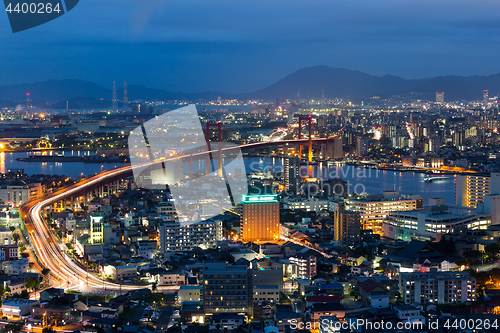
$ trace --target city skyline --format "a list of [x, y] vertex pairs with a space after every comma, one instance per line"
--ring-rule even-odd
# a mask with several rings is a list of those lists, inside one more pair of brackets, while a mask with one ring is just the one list
[[330, 1], [126, 0], [43, 0], [36, 3], [5, 0], [8, 21], [0, 19], [0, 228], [0, 330], [11, 333], [106, 332], [316, 333], [385, 331], [390, 332], [497, 332], [500, 322], [500, 181], [500, 84], [498, 2], [455, 0], [408, 2], [393, 0]]

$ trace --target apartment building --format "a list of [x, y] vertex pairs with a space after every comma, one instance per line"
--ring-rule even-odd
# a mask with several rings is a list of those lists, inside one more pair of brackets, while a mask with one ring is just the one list
[[208, 220], [201, 222], [194, 223], [188, 222], [165, 222], [159, 225], [160, 241], [160, 252], [164, 253], [167, 251], [181, 251], [190, 250], [196, 247], [207, 248], [215, 248], [217, 241], [223, 239], [222, 228], [222, 221], [218, 220]]
[[492, 189], [497, 192], [500, 188], [500, 173], [492, 173], [488, 175], [467, 175], [461, 174], [456, 176], [456, 205], [473, 208], [477, 208], [479, 203], [484, 201], [484, 197], [489, 194], [492, 194]]
[[476, 279], [470, 276], [468, 272], [439, 272], [435, 269], [427, 273], [418, 272], [400, 273], [399, 278], [399, 286], [402, 297], [405, 304], [424, 304], [428, 302], [438, 304], [453, 304], [464, 303], [470, 301], [475, 301], [477, 297], [476, 292]]
[[360, 238], [361, 228], [361, 212], [347, 211], [346, 212], [345, 207], [341, 206], [334, 214], [334, 238], [336, 241], [340, 241], [342, 245], [349, 245], [354, 243], [359, 242]]
[[305, 252], [300, 252], [293, 256], [289, 258], [290, 263], [297, 265], [298, 269], [298, 279], [312, 279], [316, 275], [317, 271], [317, 260], [316, 256], [312, 250], [309, 250]]
[[252, 299], [251, 290], [249, 292], [249, 281], [247, 271], [247, 267], [243, 265], [229, 265], [224, 262], [212, 262], [208, 263], [204, 263], [202, 271], [203, 277], [201, 284], [201, 302], [205, 311], [205, 314], [209, 316], [214, 314], [227, 313], [245, 314], [248, 310]]

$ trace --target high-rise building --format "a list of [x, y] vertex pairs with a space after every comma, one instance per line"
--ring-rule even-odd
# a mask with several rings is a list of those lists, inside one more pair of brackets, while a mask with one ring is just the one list
[[453, 304], [471, 302], [475, 301], [477, 297], [476, 292], [476, 279], [470, 276], [468, 272], [438, 272], [434, 269], [427, 273], [416, 272], [400, 273], [399, 278], [399, 286], [402, 297], [405, 304], [423, 304], [427, 303], [440, 304]]
[[289, 193], [293, 192], [295, 194], [299, 190], [300, 180], [300, 162], [299, 158], [294, 157], [285, 159], [285, 167], [284, 174], [285, 190]]
[[218, 220], [209, 220], [196, 223], [186, 222], [165, 222], [159, 225], [160, 243], [160, 252], [163, 253], [167, 251], [186, 251], [191, 250], [196, 247], [200, 247], [205, 249], [210, 248], [215, 248], [218, 240], [219, 241], [223, 239], [222, 230], [222, 221]]
[[244, 197], [241, 204], [240, 238], [244, 241], [252, 242], [259, 241], [275, 241], [279, 239], [280, 229], [280, 209], [279, 202], [277, 199], [277, 195], [250, 195]]
[[331, 156], [335, 159], [341, 159], [343, 156], [343, 146], [342, 139], [340, 138], [337, 138], [333, 139], [333, 156]]
[[361, 227], [361, 214], [358, 212], [350, 211], [346, 211], [344, 207], [340, 207], [334, 214], [334, 238], [336, 241], [340, 241], [342, 245], [349, 245], [354, 244], [360, 240]]
[[489, 102], [489, 90], [483, 90], [483, 101], [486, 106]]
[[368, 150], [368, 140], [362, 137], [358, 137], [356, 143], [357, 156], [364, 156], [367, 154]]
[[436, 103], [440, 104], [444, 104], [444, 92], [436, 92]]
[[230, 313], [245, 314], [249, 309], [249, 298], [252, 297], [251, 292], [252, 288], [250, 288], [247, 270], [247, 266], [243, 265], [228, 265], [224, 262], [208, 262], [203, 264], [200, 299], [207, 316], [223, 313]]
[[471, 175], [461, 174], [457, 175], [456, 186], [456, 205], [465, 207], [476, 208], [480, 202], [483, 202], [486, 194], [496, 194], [491, 191], [499, 191], [500, 187], [500, 173], [492, 173], [489, 175]]

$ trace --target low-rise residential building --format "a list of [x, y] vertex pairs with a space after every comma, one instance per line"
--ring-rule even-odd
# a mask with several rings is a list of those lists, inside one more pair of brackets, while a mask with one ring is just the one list
[[63, 304], [56, 305], [44, 302], [40, 304], [33, 306], [31, 311], [31, 315], [38, 318], [45, 316], [58, 323], [69, 323], [72, 319], [72, 313], [73, 307], [70, 305], [61, 305]]
[[5, 274], [12, 275], [19, 275], [25, 273], [27, 273], [29, 268], [29, 262], [27, 258], [23, 258], [18, 260], [12, 261], [6, 261], [2, 263], [2, 267]]
[[9, 316], [18, 317], [28, 315], [30, 314], [33, 306], [39, 304], [39, 301], [26, 299], [14, 298], [13, 298], [2, 301], [2, 312], [4, 316]]
[[254, 302], [267, 301], [274, 303], [279, 303], [280, 295], [280, 290], [278, 286], [276, 285], [261, 285], [257, 286], [253, 286], [253, 300]]
[[159, 286], [181, 286], [186, 284], [186, 278], [185, 274], [177, 272], [169, 271], [165, 271], [152, 276], [153, 279], [157, 282]]
[[133, 265], [120, 266], [106, 265], [104, 268], [104, 273], [111, 278], [116, 281], [133, 280], [137, 278], [137, 266]]
[[420, 315], [420, 310], [414, 306], [405, 304], [406, 305], [393, 305], [392, 308], [396, 314], [397, 318], [401, 320], [407, 320], [411, 317]]
[[311, 322], [319, 322], [320, 317], [331, 316], [335, 316], [338, 318], [345, 318], [345, 309], [341, 303], [316, 303], [311, 306], [310, 310]]
[[36, 183], [28, 184], [22, 180], [18, 180], [0, 188], [0, 201], [1, 201], [13, 207], [20, 207], [22, 204], [42, 198], [44, 194], [45, 188], [40, 183]]
[[388, 289], [381, 284], [373, 280], [369, 279], [365, 281], [358, 284], [361, 300], [365, 305], [369, 305], [373, 308], [388, 308], [389, 304]]
[[157, 241], [142, 240], [137, 242], [137, 255], [141, 257], [143, 257], [147, 259], [153, 259], [154, 255], [154, 254], [157, 250]]
[[245, 316], [241, 315], [233, 314], [218, 314], [212, 316], [209, 324], [210, 329], [218, 329], [222, 331], [230, 331], [235, 329], [241, 326], [245, 323]]
[[186, 285], [179, 287], [179, 291], [177, 297], [178, 297], [177, 301], [180, 303], [187, 302], [199, 302], [200, 300], [200, 291], [201, 287], [197, 285], [193, 286], [184, 286]]
[[16, 245], [0, 245], [0, 261], [5, 261], [18, 260], [19, 258], [19, 253], [18, 246]]

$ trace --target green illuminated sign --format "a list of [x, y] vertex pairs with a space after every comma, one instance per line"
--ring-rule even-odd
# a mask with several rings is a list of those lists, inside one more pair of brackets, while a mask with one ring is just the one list
[[275, 195], [262, 195], [260, 196], [245, 196], [243, 200], [243, 202], [248, 203], [267, 202], [277, 202], [277, 196]]

